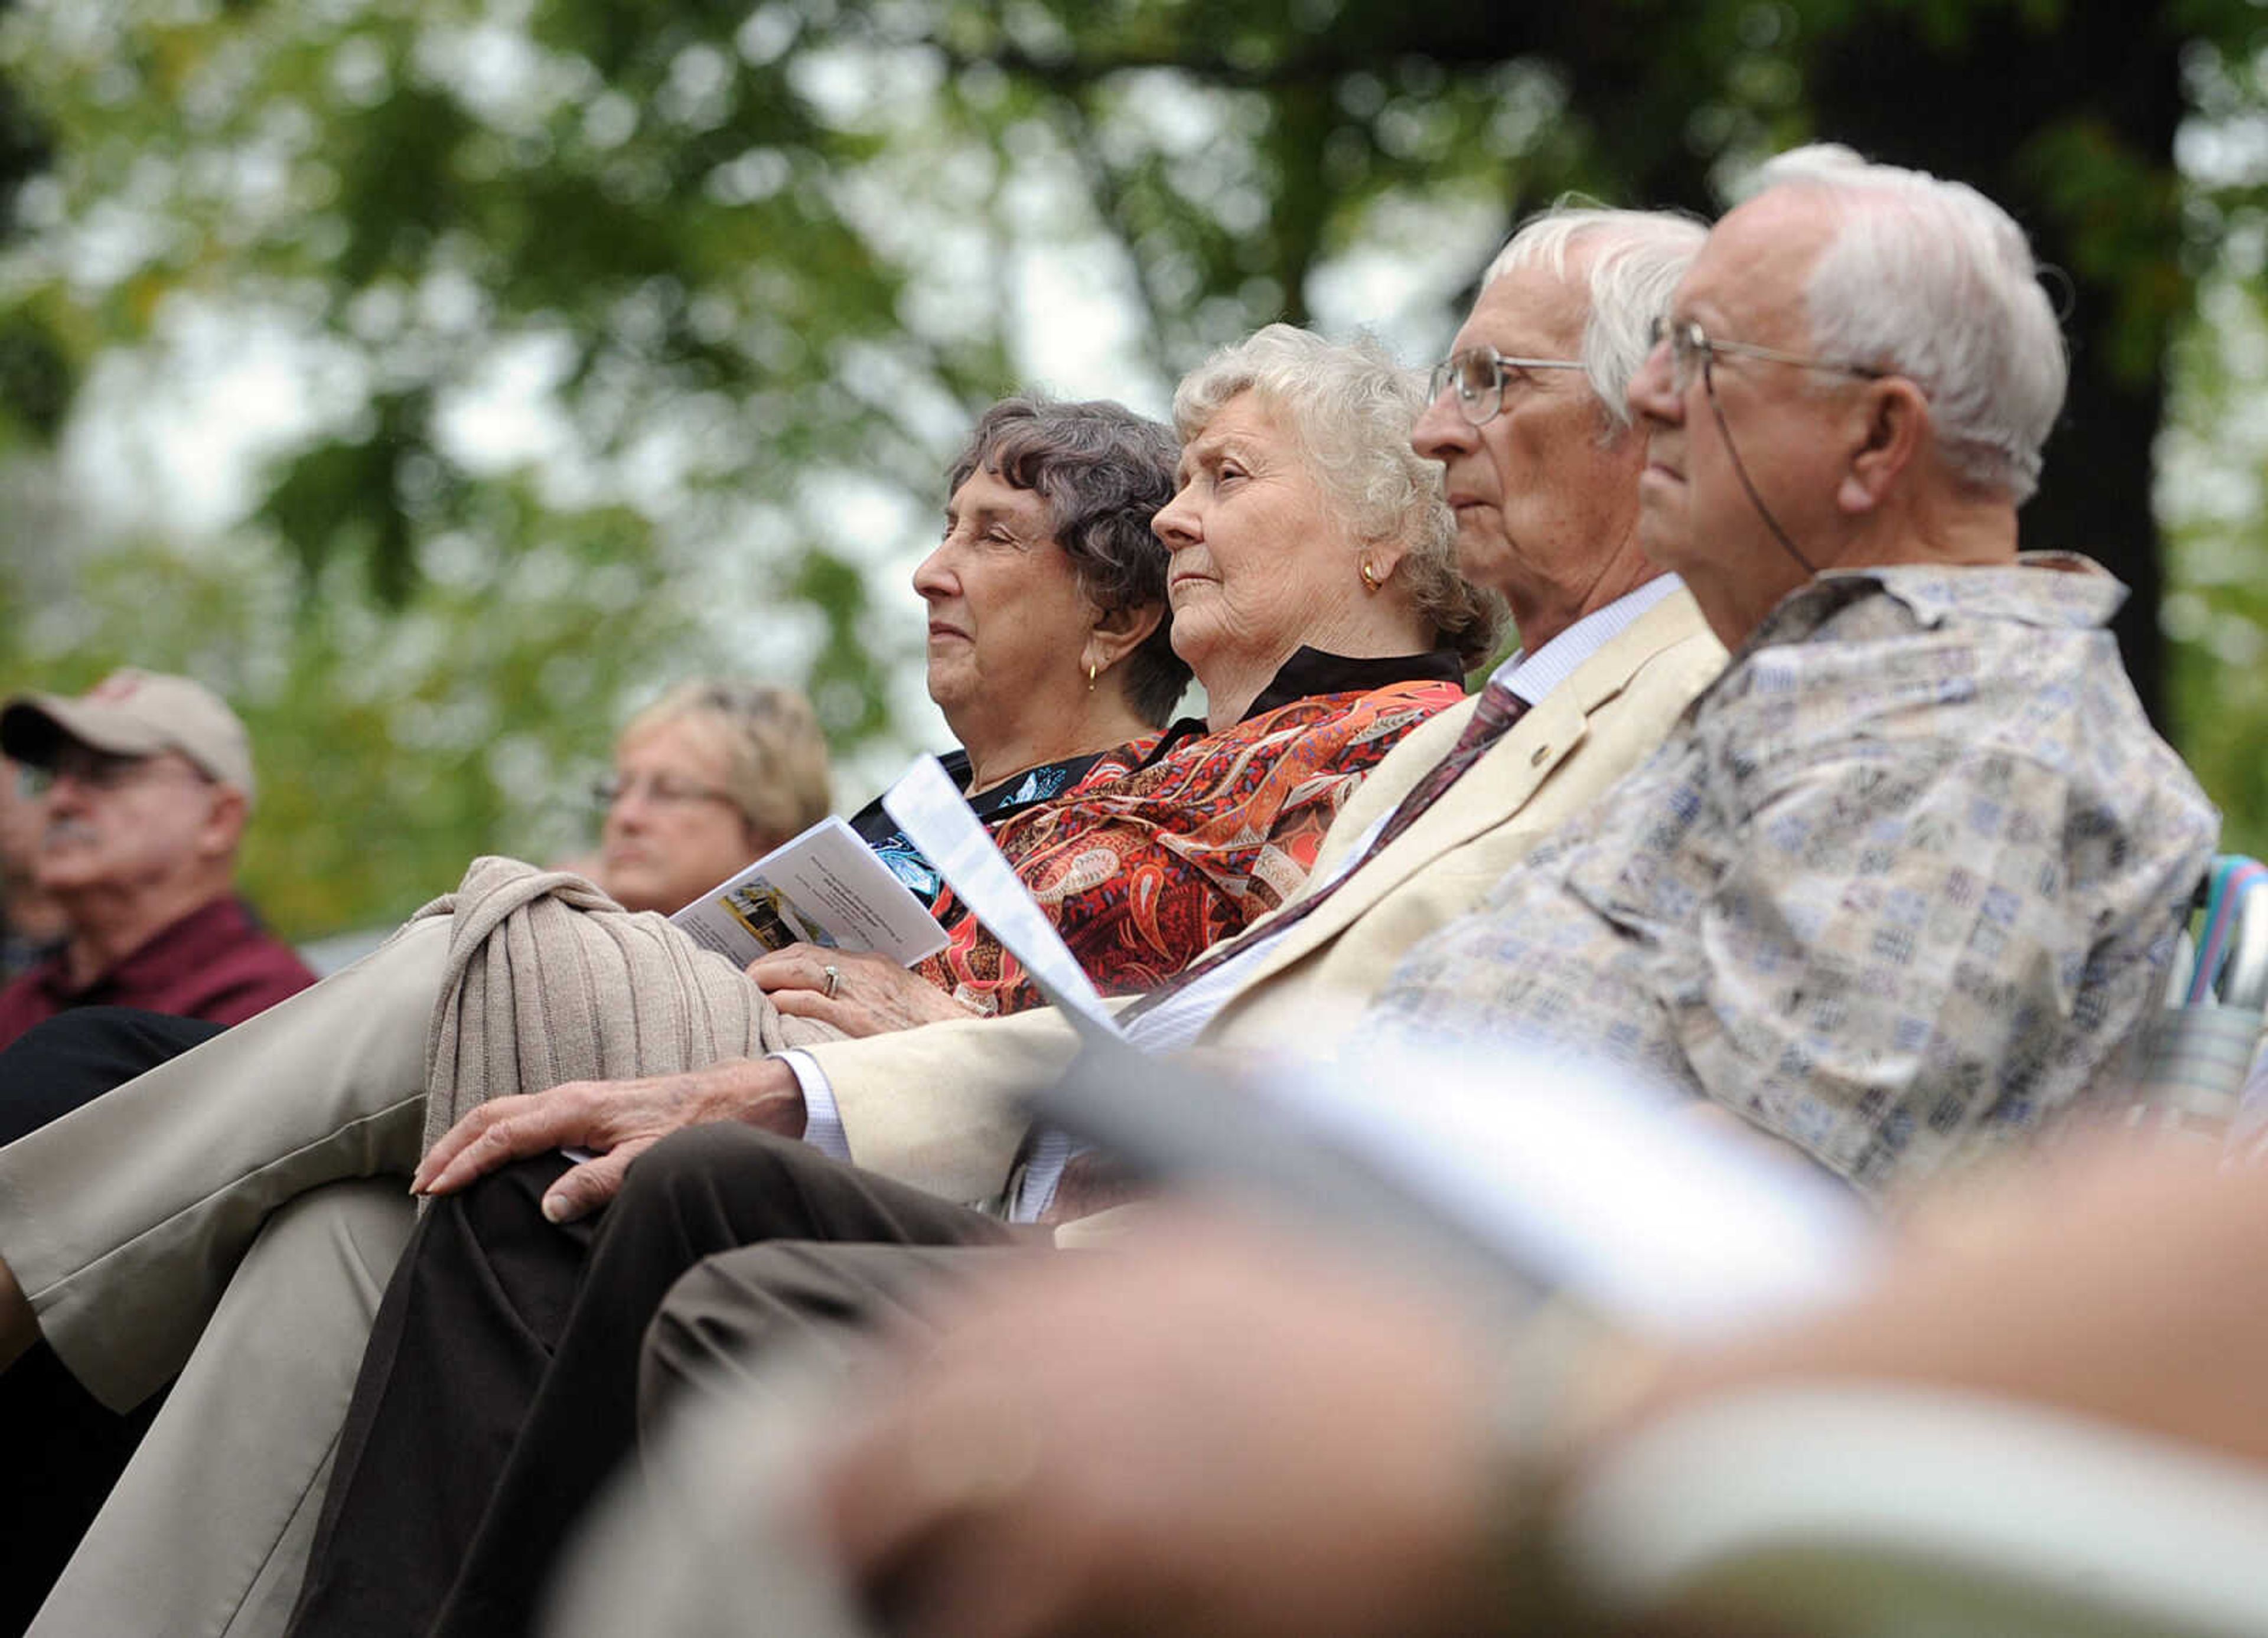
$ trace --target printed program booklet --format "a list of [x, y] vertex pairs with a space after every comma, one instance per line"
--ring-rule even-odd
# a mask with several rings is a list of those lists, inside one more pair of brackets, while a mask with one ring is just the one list
[[946, 947], [947, 936], [915, 895], [842, 819], [830, 815], [674, 913], [671, 919], [699, 944], [744, 966], [765, 952], [799, 942], [855, 952], [873, 951], [909, 966]]

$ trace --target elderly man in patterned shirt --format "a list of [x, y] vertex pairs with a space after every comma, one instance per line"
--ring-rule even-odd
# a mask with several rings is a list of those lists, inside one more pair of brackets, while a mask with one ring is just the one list
[[1641, 490], [1646, 547], [1683, 577], [1734, 658], [1651, 761], [1502, 882], [1485, 908], [1413, 949], [1373, 1011], [1379, 1023], [1432, 1035], [1491, 1026], [1628, 1061], [1741, 1115], [1874, 1194], [2108, 1090], [2216, 836], [2216, 816], [2184, 767], [2146, 724], [2106, 628], [2124, 589], [2082, 558], [2017, 552], [2017, 507], [2033, 490], [2066, 381], [2062, 342], [2020, 229], [1973, 189], [1818, 146], [1767, 165], [1763, 191], [1718, 224], [1683, 283], [1630, 400], [1651, 434]]

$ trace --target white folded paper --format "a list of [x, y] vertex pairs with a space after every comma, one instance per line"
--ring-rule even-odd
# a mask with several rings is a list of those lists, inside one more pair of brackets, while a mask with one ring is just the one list
[[1044, 995], [1077, 1025], [1116, 1038], [1119, 1030], [1076, 959], [935, 758], [923, 755], [881, 797], [883, 807], [950, 885], [967, 907], [1021, 965]]

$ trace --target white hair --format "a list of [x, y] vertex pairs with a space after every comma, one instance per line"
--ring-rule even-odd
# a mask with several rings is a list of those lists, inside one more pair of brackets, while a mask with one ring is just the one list
[[1970, 187], [1918, 171], [1871, 163], [1841, 144], [1812, 144], [1779, 155], [1759, 169], [1756, 192], [1798, 187], [1821, 195], [1840, 218], [1804, 290], [1812, 349], [1824, 357], [1882, 368], [1912, 379], [1928, 397], [1933, 427], [1949, 465], [1966, 481], [2021, 503], [2036, 489], [2044, 443], [2062, 407], [2068, 379], [2065, 343], [2024, 233], [2007, 212]]
[[1572, 253], [1587, 249], [1587, 310], [1580, 350], [1587, 378], [1613, 430], [1631, 425], [1628, 390], [1652, 349], [1652, 326], [1668, 309], [1670, 297], [1705, 238], [1705, 224], [1678, 212], [1617, 209], [1561, 202], [1529, 218], [1518, 228], [1489, 266], [1484, 276], [1483, 288], [1510, 273], [1539, 267], [1567, 278]]
[[1456, 562], [1454, 518], [1445, 499], [1442, 465], [1418, 454], [1410, 443], [1415, 424], [1425, 406], [1423, 376], [1398, 365], [1381, 342], [1366, 334], [1342, 344], [1278, 322], [1216, 352], [1179, 383], [1172, 407], [1176, 430], [1184, 445], [1192, 441], [1232, 399], [1250, 391], [1282, 417], [1317, 485], [1333, 501], [1358, 541], [1395, 541], [1405, 546], [1404, 570], [1413, 600], [1447, 646], [1473, 665], [1487, 656], [1501, 612], [1489, 594], [1463, 579]]

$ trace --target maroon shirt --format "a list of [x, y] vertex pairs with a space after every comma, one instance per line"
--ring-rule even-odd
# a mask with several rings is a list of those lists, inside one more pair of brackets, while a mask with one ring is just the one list
[[259, 929], [247, 907], [233, 896], [225, 894], [170, 924], [81, 989], [71, 989], [63, 957], [50, 958], [0, 989], [0, 1047], [12, 1041], [33, 1025], [74, 1006], [107, 1005], [129, 1006], [232, 1025], [315, 982], [315, 976], [287, 946]]

